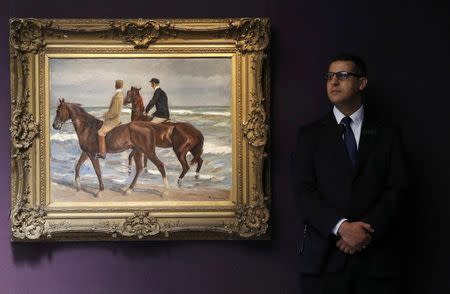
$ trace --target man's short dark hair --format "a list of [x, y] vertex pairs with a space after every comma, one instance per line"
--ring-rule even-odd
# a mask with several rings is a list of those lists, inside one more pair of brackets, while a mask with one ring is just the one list
[[330, 63], [337, 61], [348, 61], [353, 62], [354, 66], [355, 64], [355, 69], [356, 73], [362, 76], [366, 77], [367, 75], [367, 69], [366, 64], [362, 58], [358, 56], [350, 54], [344, 53], [345, 54], [340, 54], [336, 56], [331, 59]]
[[160, 83], [159, 79], [155, 78], [153, 78], [150, 80], [150, 84], [151, 83], [159, 84]]

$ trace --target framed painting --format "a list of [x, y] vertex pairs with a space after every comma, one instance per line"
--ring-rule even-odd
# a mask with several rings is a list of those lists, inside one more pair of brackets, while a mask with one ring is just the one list
[[179, 239], [270, 239], [270, 159], [269, 132], [270, 128], [269, 79], [269, 20], [265, 18], [224, 19], [10, 19], [11, 118], [11, 228], [13, 241], [75, 240], [156, 240]]

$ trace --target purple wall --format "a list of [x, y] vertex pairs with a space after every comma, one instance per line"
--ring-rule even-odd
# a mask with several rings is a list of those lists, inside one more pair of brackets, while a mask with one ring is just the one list
[[405, 263], [404, 282], [410, 293], [450, 293], [448, 278], [450, 270], [449, 237], [450, 218], [449, 207], [450, 151], [449, 98], [449, 25], [446, 7], [408, 1], [398, 5], [396, 1], [328, 1], [241, 1], [231, 0], [214, 3], [207, 1], [39, 1], [10, 1], [2, 4], [0, 26], [0, 123], [0, 136], [6, 142], [9, 135], [9, 88], [8, 17], [89, 18], [111, 17], [128, 18], [266, 16], [272, 18], [273, 184], [273, 240], [265, 242], [229, 242], [210, 241], [134, 243], [82, 243], [10, 244], [8, 213], [9, 207], [9, 144], [0, 144], [1, 175], [0, 226], [0, 293], [280, 293], [299, 293], [298, 264], [296, 249], [300, 228], [289, 176], [289, 154], [294, 150], [295, 129], [327, 112], [328, 106], [321, 74], [327, 69], [327, 58], [340, 51], [350, 50], [363, 56], [368, 61], [370, 83], [368, 97], [369, 106], [377, 110], [387, 119], [393, 119], [402, 129], [412, 186], [405, 208], [403, 237], [405, 249], [400, 255]]

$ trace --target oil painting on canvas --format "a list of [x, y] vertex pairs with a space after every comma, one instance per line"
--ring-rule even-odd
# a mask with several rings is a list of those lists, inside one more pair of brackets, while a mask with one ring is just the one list
[[[50, 155], [51, 202], [121, 201], [210, 200], [229, 200], [232, 182], [231, 101], [231, 58], [219, 58], [54, 58], [49, 60], [50, 104]], [[120, 112], [117, 125], [106, 133], [107, 154], [104, 159], [98, 156], [98, 130], [111, 112], [112, 98], [120, 94]], [[167, 107], [168, 113], [161, 120], [148, 122], [154, 117], [159, 117], [158, 108]], [[154, 103], [158, 92], [164, 93], [166, 103]], [[119, 88], [115, 81], [121, 81]]]

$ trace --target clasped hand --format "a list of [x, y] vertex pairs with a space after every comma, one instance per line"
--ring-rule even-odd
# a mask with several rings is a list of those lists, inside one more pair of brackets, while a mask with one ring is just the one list
[[372, 240], [371, 234], [374, 230], [371, 225], [363, 222], [354, 222], [344, 221], [340, 226], [338, 232], [341, 237], [337, 242], [336, 245], [341, 251], [347, 254], [353, 255], [354, 253], [359, 252], [366, 248]]

